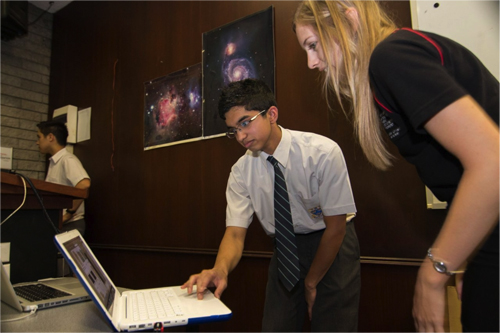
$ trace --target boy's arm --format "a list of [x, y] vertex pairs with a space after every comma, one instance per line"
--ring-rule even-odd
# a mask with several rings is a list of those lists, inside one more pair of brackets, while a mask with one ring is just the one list
[[[83, 179], [74, 186], [75, 188], [87, 190], [87, 196], [88, 194], [88, 190], [90, 187], [91, 182], [90, 179], [86, 178], [84, 179]], [[71, 208], [70, 209], [71, 211], [76, 212], [76, 211], [84, 201], [84, 199], [75, 199], [77, 200], [73, 200], [73, 204]], [[63, 217], [63, 223], [71, 219], [73, 215], [67, 211], [66, 212]]]
[[197, 285], [197, 293], [198, 299], [203, 299], [203, 293], [207, 287], [217, 287], [214, 293], [215, 297], [220, 298], [227, 285], [228, 275], [236, 266], [241, 258], [244, 246], [244, 242], [246, 237], [247, 229], [240, 227], [227, 227], [219, 248], [218, 254], [213, 268], [208, 270], [204, 270], [200, 273], [191, 276], [188, 281], [181, 286], [182, 289], [187, 288], [188, 294], [192, 293], [193, 285]]
[[312, 314], [312, 309], [316, 296], [316, 287], [333, 263], [336, 257], [346, 233], [346, 214], [341, 215], [331, 216], [324, 216], [324, 220], [326, 227], [321, 239], [319, 246], [305, 280], [305, 293], [308, 306], [309, 317], [311, 318]]

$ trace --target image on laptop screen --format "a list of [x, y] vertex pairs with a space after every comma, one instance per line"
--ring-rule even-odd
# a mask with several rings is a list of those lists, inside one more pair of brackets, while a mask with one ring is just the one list
[[81, 238], [78, 237], [64, 243], [64, 246], [72, 257], [75, 263], [82, 272], [84, 277], [93, 289], [107, 309], [111, 313], [115, 295], [115, 289], [104, 273], [96, 262], [93, 256], [88, 254], [86, 246], [82, 242]]

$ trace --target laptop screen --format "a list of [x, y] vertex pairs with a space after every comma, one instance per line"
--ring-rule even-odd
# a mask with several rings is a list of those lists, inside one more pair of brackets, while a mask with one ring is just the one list
[[109, 312], [111, 313], [115, 295], [115, 289], [105, 273], [102, 270], [100, 266], [96, 261], [94, 257], [89, 251], [89, 250], [80, 237], [76, 237], [63, 244], [69, 254], [82, 273], [87, 282], [89, 287], [93, 289], [93, 293], [98, 296]]

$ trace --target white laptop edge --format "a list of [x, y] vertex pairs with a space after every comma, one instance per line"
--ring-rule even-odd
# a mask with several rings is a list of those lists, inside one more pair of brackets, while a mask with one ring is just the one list
[[1, 275], [2, 281], [6, 281], [1, 283], [3, 284], [1, 291], [1, 300], [12, 307], [21, 312], [27, 311], [31, 311], [31, 306], [29, 309], [22, 306], [18, 299], [17, 295], [15, 293], [14, 289], [7, 286], [7, 283], [10, 283], [10, 280], [4, 268], [2, 263]]
[[[67, 250], [64, 245], [65, 242], [73, 239], [80, 234], [77, 230], [72, 230], [67, 232], [58, 234], [54, 236], [55, 243], [59, 250], [61, 252], [73, 271], [74, 272], [78, 272], [77, 276], [83, 286], [93, 301], [97, 304], [99, 304], [98, 308], [115, 331], [120, 331], [115, 323], [113, 319], [105, 309], [105, 305], [101, 301], [94, 293], [94, 291], [90, 289], [87, 282], [82, 277], [84, 273], [80, 269], [75, 263], [72, 257], [69, 255]], [[106, 276], [107, 279], [111, 282], [112, 286], [115, 290], [114, 304], [118, 304], [121, 302], [117, 302], [117, 298], [119, 298], [120, 294], [119, 290], [116, 287], [103, 268], [101, 267], [99, 262], [97, 262], [102, 271]], [[88, 247], [86, 249], [94, 255], [90, 248]]]
[[[95, 262], [109, 281], [115, 290], [114, 300], [113, 304], [118, 305], [112, 309], [111, 317], [109, 316], [109, 312], [105, 310], [105, 306], [89, 287], [88, 282], [83, 279], [83, 273], [75, 263], [65, 247], [64, 243], [77, 237], [81, 237], [80, 233], [76, 230], [72, 230], [67, 232], [56, 235], [54, 238], [56, 245], [65, 258], [68, 262], [73, 271], [78, 272], [78, 278], [94, 302], [99, 305], [98, 307], [112, 327], [117, 331], [127, 330], [123, 327], [120, 327], [120, 315], [122, 309], [119, 308], [121, 303], [119, 300], [121, 294], [98, 261]], [[226, 307], [227, 313], [215, 315], [210, 315], [193, 318], [189, 318], [186, 324], [197, 324], [229, 320], [232, 316], [232, 311]], [[82, 239], [84, 244], [89, 252], [95, 259], [95, 256], [86, 242]], [[206, 298], [215, 298], [211, 292]]]
[[[1, 300], [5, 303], [17, 310], [23, 312], [28, 312], [36, 309], [40, 310], [77, 303], [90, 300], [90, 297], [84, 288], [74, 288], [73, 285], [77, 280], [73, 278], [64, 277], [43, 279], [36, 281], [34, 281], [12, 284], [2, 262], [1, 277], [2, 281], [1, 294]], [[35, 285], [40, 284], [68, 293], [70, 295], [56, 297], [44, 300], [34, 301], [30, 301], [16, 294], [14, 287], [26, 285]]]

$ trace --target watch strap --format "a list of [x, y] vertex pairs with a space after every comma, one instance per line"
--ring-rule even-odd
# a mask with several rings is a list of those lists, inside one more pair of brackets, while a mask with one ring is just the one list
[[434, 257], [432, 253], [432, 248], [429, 248], [427, 252], [427, 256], [431, 261], [433, 264], [434, 269], [439, 273], [444, 274], [451, 276], [457, 274], [463, 273], [466, 271], [462, 270], [451, 271], [447, 269], [446, 264], [442, 261], [436, 260]]

